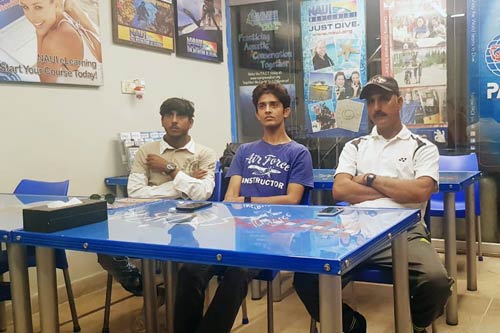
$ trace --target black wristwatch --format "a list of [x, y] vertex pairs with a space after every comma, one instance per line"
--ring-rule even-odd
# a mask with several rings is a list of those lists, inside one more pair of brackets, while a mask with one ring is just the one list
[[368, 187], [372, 187], [373, 183], [376, 178], [376, 175], [372, 173], [368, 173], [367, 175], [366, 173], [366, 184]]
[[251, 197], [249, 196], [245, 196], [244, 199], [244, 203], [251, 203], [252, 201], [251, 202]]

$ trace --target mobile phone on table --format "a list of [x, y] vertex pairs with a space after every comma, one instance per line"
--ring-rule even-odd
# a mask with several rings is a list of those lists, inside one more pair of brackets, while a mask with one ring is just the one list
[[343, 210], [343, 208], [331, 206], [329, 207], [327, 207], [318, 212], [317, 216], [330, 216], [328, 217], [334, 216], [340, 214]]
[[184, 202], [182, 203], [178, 203], [176, 206], [176, 210], [180, 212], [191, 212], [207, 207], [212, 206], [212, 202]]

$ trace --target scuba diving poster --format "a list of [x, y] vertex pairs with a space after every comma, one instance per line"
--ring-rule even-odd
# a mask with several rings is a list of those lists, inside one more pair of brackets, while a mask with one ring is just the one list
[[112, 0], [112, 7], [113, 35], [113, 42], [143, 48], [170, 53], [174, 51], [174, 12], [171, 0]]
[[303, 1], [301, 7], [301, 16], [304, 83], [304, 98], [306, 110], [306, 125], [308, 129], [308, 136], [315, 137], [352, 137], [367, 133], [368, 127], [367, 112], [363, 102], [359, 100], [361, 90], [367, 79], [366, 64], [365, 0], [323, 0], [321, 1]]
[[[235, 23], [232, 27], [235, 53], [235, 80], [237, 88], [238, 117], [242, 125], [240, 130], [243, 138], [253, 139], [261, 136], [262, 128], [255, 116], [255, 107], [252, 101], [252, 92], [258, 84], [268, 81], [278, 82], [284, 85], [294, 102], [295, 92], [294, 76], [295, 68], [295, 48], [299, 41], [294, 39], [294, 32], [292, 18], [290, 14], [293, 5], [292, 1], [274, 1], [262, 3], [253, 3], [234, 7], [233, 13], [236, 18]], [[292, 113], [291, 119], [295, 116], [295, 103], [291, 102]], [[292, 119], [288, 120], [293, 123]]]
[[394, 77], [398, 82], [401, 94], [404, 100], [401, 115], [401, 120], [412, 132], [423, 136], [439, 146], [446, 146], [448, 129], [446, 108], [447, 68], [447, 57], [446, 0], [381, 0], [380, 6], [381, 14], [381, 42], [382, 74]]
[[207, 61], [216, 62], [223, 62], [222, 17], [221, 0], [177, 0], [176, 11], [177, 18], [176, 35], [176, 53], [178, 56]]
[[99, 4], [94, 0], [0, 0], [0, 81], [19, 82], [28, 82], [99, 86], [103, 84], [102, 53], [99, 26]]
[[476, 0], [468, 0], [467, 7], [468, 71], [468, 99], [467, 130], [468, 146], [470, 151], [478, 153], [481, 170], [496, 171], [500, 170], [500, 22], [497, 16], [500, 9], [500, 2], [496, 1]]

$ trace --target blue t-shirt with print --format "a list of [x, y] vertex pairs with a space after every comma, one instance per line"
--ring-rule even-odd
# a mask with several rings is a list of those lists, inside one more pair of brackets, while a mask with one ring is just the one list
[[313, 172], [311, 155], [306, 147], [294, 141], [284, 144], [272, 145], [262, 140], [257, 141], [240, 146], [225, 177], [230, 177], [234, 175], [238, 175], [242, 177], [240, 192], [240, 196], [266, 197], [270, 196], [285, 195], [287, 192], [287, 187], [289, 183], [295, 183], [303, 185], [307, 189], [313, 188]]

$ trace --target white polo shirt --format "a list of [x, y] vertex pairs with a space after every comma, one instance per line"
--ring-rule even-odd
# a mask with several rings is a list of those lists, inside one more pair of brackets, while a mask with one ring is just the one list
[[[372, 132], [368, 135], [351, 140], [343, 148], [335, 175], [345, 173], [355, 176], [359, 174], [373, 173], [377, 175], [401, 179], [416, 179], [424, 176], [428, 176], [435, 180], [437, 186], [439, 179], [439, 153], [437, 147], [429, 141], [410, 132], [404, 125], [402, 129], [394, 138], [387, 140], [378, 134], [377, 127], [373, 128]], [[419, 203], [400, 204], [389, 198], [374, 199], [354, 205], [360, 207], [393, 208], [421, 208], [423, 216], [427, 202]]]

